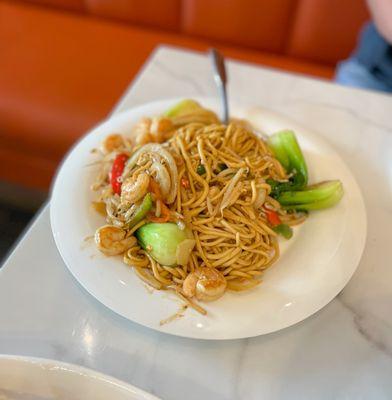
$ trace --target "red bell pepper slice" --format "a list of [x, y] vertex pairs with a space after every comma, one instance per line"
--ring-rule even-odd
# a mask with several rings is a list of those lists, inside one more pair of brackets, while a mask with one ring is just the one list
[[128, 156], [122, 153], [117, 155], [113, 163], [111, 171], [109, 175], [111, 185], [114, 193], [120, 195], [121, 193], [121, 188], [122, 184], [119, 179], [121, 176], [124, 170], [126, 161], [128, 160]]
[[281, 224], [281, 221], [279, 216], [277, 212], [273, 210], [268, 209], [265, 207], [263, 207], [267, 218], [267, 220], [273, 227], [278, 225]]

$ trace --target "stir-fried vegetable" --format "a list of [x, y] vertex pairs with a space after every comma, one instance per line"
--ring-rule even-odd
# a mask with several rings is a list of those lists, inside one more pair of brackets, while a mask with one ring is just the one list
[[317, 210], [331, 207], [337, 204], [343, 196], [343, 188], [342, 184], [339, 180], [337, 180], [324, 182], [310, 186], [301, 191], [286, 192], [279, 195], [277, 198], [281, 205], [288, 209], [303, 210]]
[[266, 215], [267, 220], [271, 226], [275, 226], [281, 224], [281, 221], [279, 216], [277, 212], [273, 210], [271, 210], [265, 207], [263, 207], [264, 211]]
[[273, 227], [273, 229], [275, 232], [287, 239], [290, 239], [293, 235], [293, 231], [291, 227], [286, 224], [282, 224], [282, 223]]
[[152, 208], [153, 204], [151, 193], [147, 193], [144, 198], [142, 202], [138, 207], [128, 223], [128, 227], [131, 228], [136, 225], [146, 217], [148, 213]]
[[188, 178], [182, 177], [181, 180], [181, 186], [185, 188], [185, 189], [189, 189], [190, 187], [190, 182]]
[[285, 224], [283, 224], [277, 212], [273, 210], [271, 210], [265, 207], [263, 207], [268, 222], [271, 226], [274, 231], [280, 235], [287, 239], [291, 238], [293, 234], [292, 228], [289, 226]]
[[171, 118], [177, 117], [186, 114], [193, 112], [202, 108], [200, 104], [197, 102], [193, 100], [189, 99], [184, 99], [172, 107], [164, 113], [164, 116]]
[[137, 230], [135, 234], [141, 247], [153, 258], [159, 263], [166, 266], [181, 265], [186, 265], [189, 259], [189, 256], [195, 244], [195, 240], [192, 238], [192, 234], [186, 229], [182, 230], [175, 223], [148, 223]]
[[306, 163], [301, 150], [295, 136], [294, 132], [287, 130], [275, 133], [268, 138], [268, 143], [275, 156], [286, 170], [291, 176], [288, 182], [281, 182], [270, 181], [269, 183], [272, 188], [272, 192], [275, 196], [284, 191], [299, 190], [305, 187], [308, 181], [308, 173]]
[[128, 160], [128, 156], [125, 154], [118, 154], [114, 160], [110, 174], [110, 182], [114, 193], [116, 194], [120, 194], [121, 192], [121, 188], [122, 182], [118, 179], [121, 177], [124, 170], [126, 161]]
[[327, 181], [317, 184], [309, 186], [301, 191], [295, 191], [282, 193], [277, 200], [283, 205], [302, 204], [318, 202], [327, 198], [334, 194], [342, 185], [339, 180], [335, 180], [331, 181]]
[[204, 165], [200, 164], [200, 166], [199, 164], [196, 170], [197, 174], [202, 175], [204, 175], [206, 173], [206, 169], [205, 169]]
[[237, 172], [232, 179], [228, 185], [222, 199], [221, 203], [219, 207], [222, 215], [224, 209], [229, 206], [233, 203], [233, 197], [235, 200], [235, 196], [239, 194], [239, 192], [241, 189], [240, 178], [241, 180], [242, 175], [245, 171], [245, 168], [241, 167]]
[[[136, 151], [130, 158], [125, 167], [123, 174], [123, 179], [130, 173], [137, 163], [140, 157], [144, 156], [147, 157], [153, 161], [152, 172], [156, 172], [156, 178], [161, 188], [168, 192], [164, 200], [169, 204], [173, 203], [177, 195], [178, 175], [177, 167], [174, 159], [170, 152], [165, 149], [162, 145], [155, 143], [148, 143]], [[167, 173], [166, 173], [158, 168], [158, 162], [164, 162], [165, 166]]]
[[306, 163], [294, 133], [286, 130], [278, 132], [268, 138], [268, 143], [275, 156], [286, 170], [291, 176], [288, 182], [279, 182], [269, 179], [266, 181], [271, 187], [270, 196], [274, 197], [283, 206], [288, 209], [299, 210], [304, 211], [321, 209], [331, 207], [338, 203], [343, 195], [343, 188], [341, 182], [336, 180], [321, 183], [307, 187], [308, 175]]
[[257, 189], [257, 193], [256, 198], [253, 204], [253, 205], [255, 209], [259, 209], [265, 202], [266, 198], [266, 193], [267, 195], [266, 189], [262, 188], [258, 188], [260, 189]]

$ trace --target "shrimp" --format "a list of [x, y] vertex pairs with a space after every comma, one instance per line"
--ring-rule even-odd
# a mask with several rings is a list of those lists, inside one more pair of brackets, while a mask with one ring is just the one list
[[141, 132], [136, 136], [136, 140], [135, 143], [138, 145], [143, 145], [149, 143], [154, 142], [154, 139], [152, 135], [148, 132]]
[[103, 154], [107, 154], [119, 148], [124, 144], [123, 137], [119, 134], [111, 134], [104, 139], [101, 144], [100, 149], [101, 150]]
[[136, 178], [132, 176], [126, 179], [123, 183], [121, 189], [121, 203], [134, 203], [143, 198], [145, 195], [147, 193], [150, 181], [149, 175], [145, 173], [140, 173]]
[[165, 140], [168, 138], [164, 136], [174, 129], [174, 126], [172, 122], [169, 118], [161, 117], [156, 117], [152, 119], [152, 120], [150, 128], [150, 132], [153, 136], [156, 142], [161, 143]]
[[153, 142], [160, 143], [167, 139], [166, 135], [174, 129], [173, 123], [169, 118], [161, 117], [156, 117], [152, 119], [148, 118], [144, 118], [138, 122], [135, 126], [133, 131], [136, 136], [136, 144], [141, 145]]
[[106, 225], [97, 229], [95, 233], [95, 241], [99, 250], [103, 253], [108, 256], [112, 256], [117, 255], [123, 253], [135, 244], [137, 240], [134, 236], [126, 237], [126, 231], [118, 227], [110, 225]]
[[133, 131], [136, 137], [136, 144], [141, 145], [148, 143], [153, 142], [153, 137], [150, 132], [151, 123], [151, 119], [149, 118], [143, 118], [134, 126]]
[[225, 279], [221, 272], [214, 268], [205, 267], [198, 268], [187, 276], [183, 283], [183, 291], [186, 297], [195, 297], [199, 300], [210, 301], [216, 300], [224, 294], [227, 284]]

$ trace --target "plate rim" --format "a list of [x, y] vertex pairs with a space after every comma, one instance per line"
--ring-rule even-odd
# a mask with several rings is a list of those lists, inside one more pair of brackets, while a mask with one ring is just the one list
[[69, 373], [85, 376], [90, 379], [97, 380], [110, 384], [112, 386], [116, 386], [126, 390], [131, 394], [143, 396], [139, 400], [161, 400], [161, 399], [150, 393], [140, 388], [129, 383], [94, 369], [76, 364], [49, 358], [9, 354], [0, 354], [0, 363], [3, 361], [16, 361], [28, 365], [39, 365], [47, 368], [52, 367], [64, 367]]
[[[339, 285], [339, 289], [334, 291], [333, 295], [329, 296], [309, 313], [296, 319], [277, 329], [273, 329], [269, 331], [244, 335], [236, 335], [220, 337], [207, 337], [194, 334], [186, 334], [167, 331], [158, 325], [154, 325], [137, 321], [118, 311], [97, 296], [81, 281], [68, 264], [59, 245], [55, 227], [53, 205], [53, 199], [55, 191], [60, 179], [60, 175], [63, 170], [65, 165], [73, 152], [86, 137], [91, 135], [104, 124], [114, 119], [121, 119], [125, 115], [148, 107], [153, 108], [168, 102], [176, 102], [185, 98], [185, 96], [164, 98], [140, 104], [136, 106], [120, 112], [111, 115], [107, 118], [98, 123], [76, 141], [64, 158], [59, 167], [54, 178], [51, 190], [50, 213], [50, 222], [53, 236], [58, 250], [65, 265], [78, 284], [92, 296], [96, 300], [114, 313], [131, 322], [158, 332], [175, 336], [200, 340], [230, 340], [250, 338], [269, 334], [283, 330], [300, 323], [318, 312], [330, 303], [347, 285], [358, 268], [361, 259], [366, 246], [367, 230], [368, 225], [366, 208], [361, 189], [351, 170], [344, 161], [337, 150], [323, 137], [313, 130], [285, 115], [264, 107], [255, 106], [255, 104], [249, 103], [245, 103], [241, 106], [236, 105], [234, 110], [241, 112], [255, 107], [286, 123], [289, 127], [295, 131], [301, 131], [301, 135], [311, 139], [321, 145], [332, 154], [339, 159], [346, 169], [359, 196], [358, 197], [363, 228], [361, 232], [361, 239], [359, 248], [352, 270], [348, 275], [343, 283]], [[217, 104], [217, 100], [212, 97], [208, 97], [192, 96], [192, 98], [202, 103]], [[236, 104], [230, 102], [231, 107]]]

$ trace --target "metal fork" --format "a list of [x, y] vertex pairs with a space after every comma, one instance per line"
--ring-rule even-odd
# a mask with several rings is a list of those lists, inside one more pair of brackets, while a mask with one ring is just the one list
[[209, 50], [209, 55], [211, 60], [213, 64], [214, 72], [214, 79], [218, 88], [219, 94], [221, 98], [222, 110], [222, 120], [224, 124], [227, 124], [229, 120], [229, 109], [228, 105], [226, 84], [227, 82], [227, 77], [224, 58], [222, 54], [213, 48]]

